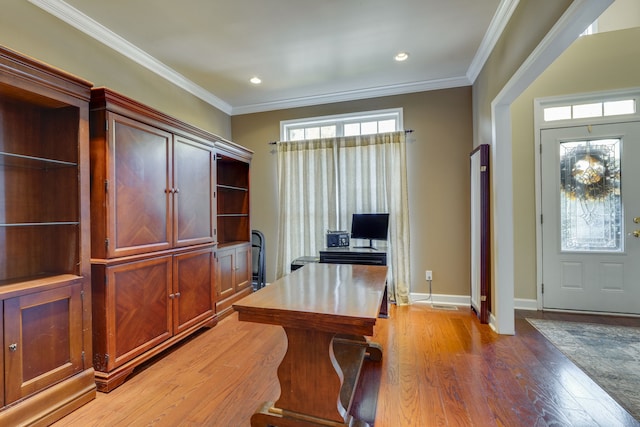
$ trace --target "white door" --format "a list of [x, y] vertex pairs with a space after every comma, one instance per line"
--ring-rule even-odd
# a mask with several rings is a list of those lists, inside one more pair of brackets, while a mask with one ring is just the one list
[[543, 308], [556, 309], [640, 314], [640, 161], [640, 122], [541, 130], [542, 232], [542, 258]]

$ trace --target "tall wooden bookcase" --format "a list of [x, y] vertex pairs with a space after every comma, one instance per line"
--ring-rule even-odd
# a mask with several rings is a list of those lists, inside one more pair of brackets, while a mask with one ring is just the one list
[[227, 142], [217, 143], [217, 179], [216, 188], [217, 210], [217, 225], [218, 247], [216, 254], [218, 269], [217, 268], [216, 294], [217, 298], [216, 309], [219, 316], [224, 317], [232, 313], [232, 304], [252, 292], [251, 232], [249, 194], [250, 196], [249, 170], [252, 153], [240, 146]]
[[91, 304], [89, 246], [89, 109], [90, 83], [4, 48], [0, 48], [0, 343], [4, 344], [0, 356], [0, 425], [49, 424], [95, 397], [96, 389], [92, 365], [91, 332]]

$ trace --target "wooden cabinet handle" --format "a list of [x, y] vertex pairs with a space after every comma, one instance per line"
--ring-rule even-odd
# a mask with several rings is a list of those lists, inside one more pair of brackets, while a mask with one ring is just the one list
[[9, 350], [13, 352], [17, 351], [17, 347], [18, 347], [17, 343], [13, 343], [9, 345]]

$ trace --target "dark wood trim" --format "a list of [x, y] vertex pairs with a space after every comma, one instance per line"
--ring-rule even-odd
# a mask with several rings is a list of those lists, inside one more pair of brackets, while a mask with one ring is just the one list
[[489, 313], [491, 309], [491, 289], [490, 285], [491, 279], [491, 240], [490, 217], [490, 146], [487, 144], [482, 144], [471, 152], [470, 157], [479, 152], [481, 169], [480, 174], [480, 247], [480, 313], [478, 313], [481, 323], [486, 324], [489, 322]]

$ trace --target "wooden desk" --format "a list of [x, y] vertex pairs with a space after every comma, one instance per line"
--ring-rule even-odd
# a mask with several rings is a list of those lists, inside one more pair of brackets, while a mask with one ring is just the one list
[[380, 347], [367, 341], [365, 337], [372, 335], [385, 290], [387, 266], [376, 266], [339, 264], [309, 264], [234, 304], [240, 320], [279, 325], [284, 328], [288, 341], [287, 351], [278, 369], [281, 392], [278, 401], [265, 403], [251, 418], [252, 427], [264, 427], [272, 425], [280, 427], [315, 426], [367, 426], [365, 422], [353, 419], [349, 412], [365, 353], [373, 360], [381, 360], [382, 354]]
[[[319, 263], [344, 264], [380, 265], [387, 266], [387, 255], [386, 251], [368, 248], [346, 247], [333, 247], [331, 248], [326, 248], [320, 252]], [[380, 317], [388, 317], [388, 301], [387, 290], [385, 287], [385, 294], [381, 303], [380, 312]]]

